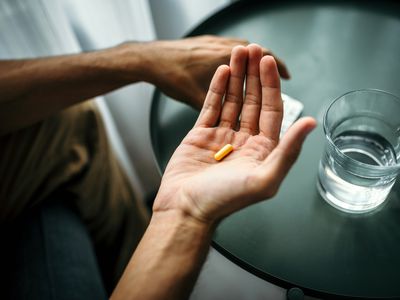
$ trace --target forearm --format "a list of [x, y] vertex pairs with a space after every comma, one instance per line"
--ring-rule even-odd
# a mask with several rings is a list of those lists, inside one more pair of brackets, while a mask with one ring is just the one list
[[194, 285], [202, 265], [207, 255], [212, 233], [212, 227], [204, 224], [175, 210], [163, 212], [155, 213], [146, 232], [134, 254], [124, 273], [111, 298], [112, 300], [125, 299], [187, 299]]
[[140, 43], [124, 45], [100, 51], [71, 55], [36, 59], [0, 61], [0, 134], [5, 133], [26, 126], [44, 118], [64, 108], [85, 100], [108, 92], [128, 84], [141, 80], [146, 80], [146, 74], [144, 51], [140, 48], [144, 45]]

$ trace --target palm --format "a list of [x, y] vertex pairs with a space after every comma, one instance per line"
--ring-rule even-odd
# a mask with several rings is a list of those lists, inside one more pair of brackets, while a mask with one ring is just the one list
[[[217, 219], [250, 204], [272, 196], [295, 160], [307, 131], [315, 125], [310, 119], [301, 121], [291, 129], [282, 141], [278, 145], [280, 128], [283, 112], [278, 72], [274, 60], [269, 57], [261, 60], [262, 48], [252, 45], [232, 52], [230, 68], [222, 66], [216, 71], [200, 115], [194, 127], [184, 139], [173, 155], [166, 169], [160, 191], [168, 196], [162, 199], [176, 198], [176, 201], [155, 201], [155, 209], [179, 208], [194, 213], [196, 217], [204, 219]], [[233, 144], [234, 151], [219, 162], [214, 159], [214, 154], [227, 143]], [[246, 73], [246, 94], [243, 101], [243, 84]], [[239, 124], [239, 130], [233, 130]], [[221, 104], [225, 94], [225, 102]]]
[[[177, 149], [171, 161], [173, 168], [168, 168], [165, 175], [171, 182], [175, 182], [177, 190], [180, 187], [190, 187], [184, 193], [191, 199], [198, 199], [200, 194], [204, 194], [204, 190], [208, 189], [207, 199], [202, 198], [201, 203], [194, 204], [204, 210], [209, 210], [208, 207], [201, 208], [202, 204], [212, 203], [215, 210], [220, 210], [225, 206], [227, 202], [231, 202], [235, 199], [241, 199], [240, 206], [246, 197], [246, 192], [250, 186], [252, 176], [256, 174], [259, 167], [274, 148], [276, 143], [261, 135], [257, 135], [253, 136], [247, 133], [239, 132], [226, 128], [193, 128], [189, 133]], [[217, 162], [213, 157], [217, 150], [227, 143], [234, 145], [234, 151], [221, 162]], [[231, 209], [235, 207], [230, 206]]]

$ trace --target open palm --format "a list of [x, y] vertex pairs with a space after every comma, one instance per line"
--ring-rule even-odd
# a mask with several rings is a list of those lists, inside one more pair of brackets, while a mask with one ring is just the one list
[[[304, 118], [296, 122], [279, 142], [279, 136], [283, 112], [279, 76], [275, 60], [270, 56], [262, 57], [262, 47], [252, 44], [246, 47], [238, 46], [233, 49], [229, 66], [223, 65], [218, 68], [213, 78], [201, 112], [194, 128], [190, 131], [176, 150], [167, 166], [153, 210], [179, 209], [201, 220], [208, 221], [215, 221], [243, 207], [273, 196], [277, 191], [282, 181], [297, 158], [306, 135], [315, 127], [315, 121], [311, 118]], [[220, 162], [214, 160], [214, 154], [227, 143], [233, 144], [234, 151]], [[243, 94], [244, 82], [247, 88]]]

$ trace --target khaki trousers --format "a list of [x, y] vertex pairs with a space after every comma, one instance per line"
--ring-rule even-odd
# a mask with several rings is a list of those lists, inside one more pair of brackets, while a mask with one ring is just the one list
[[73, 106], [34, 125], [0, 137], [0, 222], [5, 226], [11, 226], [12, 222], [22, 217], [25, 212], [39, 205], [55, 192], [65, 191], [74, 195], [71, 200], [88, 229], [94, 244], [100, 267], [110, 290], [116, 283], [144, 232], [148, 222], [148, 215], [142, 203], [137, 200], [125, 175], [119, 166], [108, 143], [101, 117], [93, 101]]

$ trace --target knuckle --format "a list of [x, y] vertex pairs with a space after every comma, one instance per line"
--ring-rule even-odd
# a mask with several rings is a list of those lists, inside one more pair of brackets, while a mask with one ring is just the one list
[[233, 128], [234, 126], [234, 124], [229, 120], [223, 117], [222, 116], [219, 124], [222, 127]]
[[266, 191], [265, 197], [269, 199], [275, 197], [279, 189], [278, 187], [274, 185], [275, 186], [270, 186]]
[[255, 125], [251, 122], [245, 119], [241, 119], [240, 122], [240, 128], [242, 129], [246, 129], [251, 133], [253, 133], [257, 131], [257, 129]]
[[259, 105], [260, 103], [260, 97], [258, 96], [254, 93], [247, 91], [246, 94], [245, 100], [245, 104], [250, 105]]
[[285, 154], [286, 161], [292, 164], [296, 161], [299, 155], [301, 148], [302, 147], [298, 145], [294, 145], [291, 149], [287, 150]]
[[211, 101], [207, 101], [201, 102], [204, 100], [199, 100], [197, 103], [200, 105], [202, 105], [202, 107], [201, 109], [205, 111], [211, 111], [218, 112], [220, 108], [220, 103], [218, 102]]
[[276, 105], [274, 103], [274, 105], [267, 103], [263, 102], [262, 105], [262, 110], [265, 111], [269, 112], [282, 113], [283, 111], [283, 109], [281, 105], [280, 104]]
[[209, 91], [214, 94], [221, 96], [223, 95], [224, 91], [220, 89], [215, 86], [211, 85], [213, 86], [210, 86]]
[[228, 91], [225, 98], [225, 101], [229, 102], [233, 102], [236, 103], [241, 102], [241, 97], [232, 92], [230, 92]]

